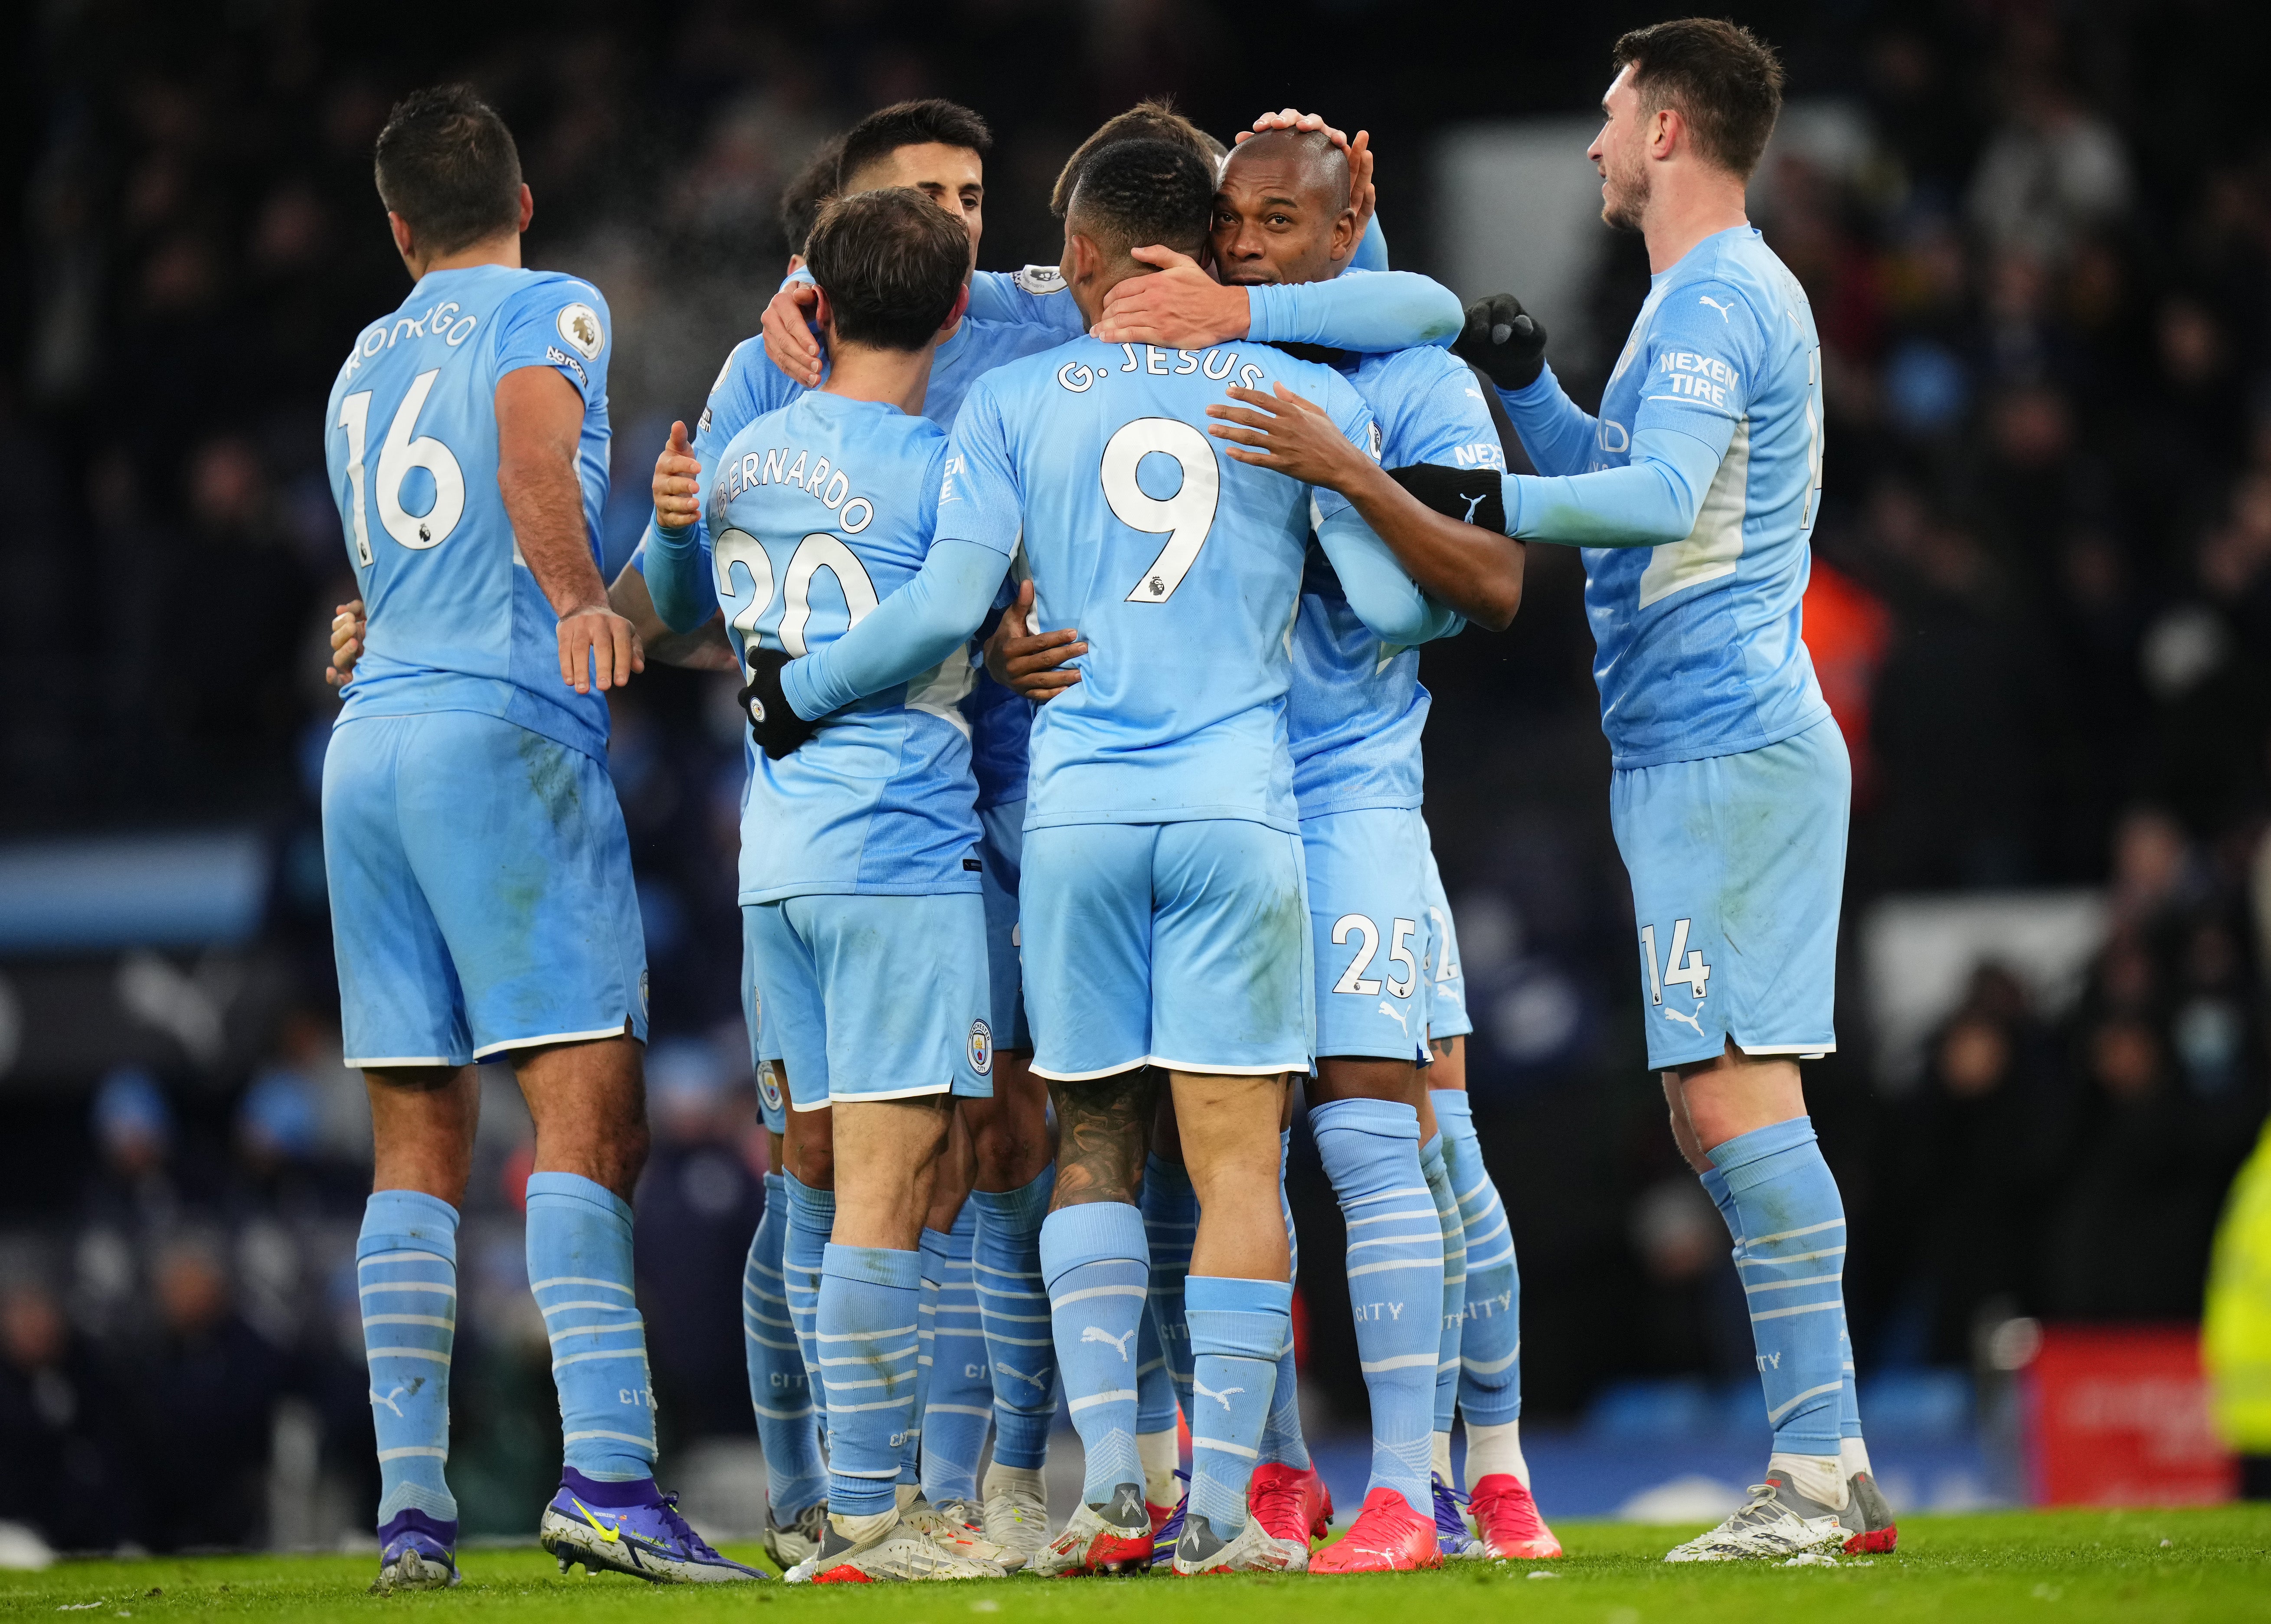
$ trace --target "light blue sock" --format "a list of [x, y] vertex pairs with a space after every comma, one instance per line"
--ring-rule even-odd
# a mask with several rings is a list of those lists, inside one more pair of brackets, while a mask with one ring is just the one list
[[575, 1173], [541, 1172], [530, 1174], [526, 1187], [526, 1256], [532, 1292], [547, 1329], [562, 1425], [563, 1464], [602, 1482], [651, 1479], [656, 1453], [652, 1390], [642, 1318], [637, 1310], [633, 1281], [632, 1208], [601, 1185]]
[[1733, 1255], [1739, 1269], [1741, 1262], [1742, 1220], [1721, 1170], [1715, 1166], [1699, 1173], [1699, 1179], [1720, 1215], [1736, 1249]]
[[907, 1436], [915, 1426], [920, 1258], [917, 1251], [843, 1246], [830, 1242], [825, 1247], [815, 1317], [819, 1369], [830, 1418], [828, 1497], [831, 1515], [866, 1516], [892, 1509]]
[[441, 1522], [455, 1523], [458, 1509], [445, 1479], [449, 1439], [449, 1378], [458, 1299], [455, 1240], [458, 1210], [436, 1197], [410, 1189], [386, 1189], [369, 1196], [356, 1248], [358, 1281], [382, 1490], [376, 1521], [382, 1527], [403, 1511], [413, 1510]]
[[1194, 1347], [1193, 1475], [1186, 1516], [1205, 1517], [1217, 1536], [1229, 1538], [1245, 1525], [1247, 1492], [1275, 1388], [1277, 1362], [1291, 1335], [1292, 1285], [1284, 1282], [1191, 1275], [1185, 1283], [1186, 1310]]
[[1854, 1352], [1844, 1312], [1842, 1307], [1838, 1316], [1839, 1343], [1843, 1383], [1839, 1409], [1839, 1432], [1842, 1439], [1860, 1439], [1864, 1436], [1858, 1398], [1858, 1379]]
[[789, 1313], [785, 1291], [784, 1261], [788, 1224], [788, 1201], [781, 1173], [767, 1173], [765, 1207], [745, 1265], [742, 1295], [745, 1354], [756, 1424], [766, 1467], [766, 1502], [784, 1521], [825, 1497], [825, 1467], [821, 1456], [810, 1379]]
[[1436, 1368], [1440, 1356], [1444, 1263], [1441, 1225], [1420, 1159], [1417, 1112], [1407, 1105], [1362, 1099], [1329, 1102], [1310, 1111], [1312, 1133], [1345, 1219], [1347, 1272], [1359, 1360], [1370, 1398], [1373, 1449], [1370, 1489], [1389, 1486], [1403, 1494], [1417, 1514], [1433, 1518], [1431, 1467]]
[[934, 1262], [934, 1244], [945, 1242], [946, 1236], [926, 1225], [920, 1233], [918, 1301], [916, 1319], [918, 1350], [912, 1427], [903, 1436], [899, 1485], [920, 1486], [923, 1427], [926, 1421], [934, 1359], [935, 1325], [940, 1275], [943, 1272], [942, 1265]]
[[[1301, 1427], [1299, 1384], [1293, 1339], [1289, 1333], [1277, 1366], [1272, 1400], [1262, 1434], [1259, 1461], [1305, 1471], [1312, 1466]], [[1281, 1211], [1289, 1241], [1289, 1276], [1293, 1282], [1299, 1282], [1299, 1243], [1285, 1192], [1284, 1172], [1289, 1158], [1291, 1129], [1281, 1130], [1281, 1163], [1280, 1183]]]
[[1518, 1268], [1508, 1217], [1483, 1160], [1465, 1090], [1435, 1090], [1430, 1095], [1441, 1129], [1446, 1163], [1458, 1203], [1466, 1253], [1463, 1308], [1457, 1403], [1470, 1425], [1492, 1426], [1517, 1420], [1521, 1415], [1519, 1285]]
[[1004, 1467], [1031, 1471], [1042, 1467], [1055, 1407], [1055, 1353], [1047, 1298], [1039, 1260], [1039, 1237], [1055, 1182], [1053, 1166], [1020, 1189], [1006, 1192], [972, 1191], [969, 1200], [977, 1211], [972, 1267], [993, 1392], [995, 1434], [993, 1460]]
[[1440, 1133], [1422, 1149], [1422, 1166], [1436, 1210], [1444, 1247], [1444, 1285], [1434, 1390], [1433, 1431], [1446, 1440], [1452, 1430], [1458, 1387], [1465, 1296], [1465, 1257], [1464, 1232], [1445, 1159], [1443, 1138]]
[[943, 1234], [926, 1229], [923, 1238], [926, 1293], [936, 1278], [932, 1358], [922, 1413], [921, 1486], [933, 1504], [978, 1499], [977, 1468], [994, 1412], [986, 1337], [973, 1276], [972, 1255], [978, 1223], [978, 1208], [966, 1201], [952, 1231]]
[[[785, 1288], [789, 1311], [808, 1372], [817, 1376], [820, 1369], [815, 1337], [818, 1296], [825, 1252], [832, 1230], [835, 1204], [834, 1192], [804, 1185], [793, 1173], [784, 1171], [782, 1176], [788, 1198], [787, 1227], [784, 1254]], [[825, 1429], [827, 1412], [824, 1394], [815, 1393], [818, 1423]]]
[[1179, 1404], [1174, 1385], [1159, 1338], [1156, 1319], [1147, 1311], [1142, 1315], [1137, 1343], [1138, 1354], [1137, 1383], [1138, 1395], [1137, 1426], [1139, 1435], [1176, 1430], [1179, 1418]]
[[1135, 1437], [1136, 1427], [1136, 1345], [1146, 1301], [1148, 1257], [1142, 1217], [1134, 1204], [1095, 1202], [1049, 1213], [1042, 1229], [1040, 1252], [1053, 1317], [1058, 1367], [1062, 1373], [1068, 1410], [1087, 1456], [1083, 1499], [1090, 1504], [1110, 1504], [1119, 1486], [1132, 1484], [1141, 1496], [1145, 1480]]
[[1150, 1315], [1183, 1415], [1190, 1415], [1192, 1366], [1188, 1330], [1185, 1316], [1184, 1287], [1198, 1220], [1198, 1204], [1185, 1166], [1167, 1159], [1149, 1156], [1140, 1200], [1150, 1258]]
[[1839, 1194], [1807, 1117], [1799, 1117], [1738, 1136], [1709, 1153], [1735, 1206], [1742, 1238], [1738, 1251], [1776, 1452], [1833, 1456], [1839, 1453], [1839, 1414], [1845, 1382], [1840, 1334], [1843, 1322], [1842, 1269], [1846, 1248], [1845, 1221]]

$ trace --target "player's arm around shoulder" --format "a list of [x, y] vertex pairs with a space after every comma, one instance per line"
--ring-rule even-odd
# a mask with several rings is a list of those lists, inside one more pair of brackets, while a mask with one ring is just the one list
[[498, 441], [498, 486], [522, 555], [557, 616], [562, 679], [581, 694], [620, 685], [644, 667], [644, 653], [629, 622], [611, 609], [591, 544], [578, 467], [586, 410], [604, 406], [606, 363], [610, 346], [605, 302], [590, 285], [563, 278], [540, 279], [510, 302], [498, 328], [497, 376], [494, 399]]
[[[771, 652], [751, 655], [752, 684], [769, 709], [778, 697], [782, 726], [778, 741], [792, 749], [821, 718], [934, 667], [965, 642], [988, 615], [1016, 540], [1016, 503], [1001, 497], [1000, 467], [1007, 464], [989, 381], [983, 379], [966, 399], [952, 440], [933, 451], [927, 478], [936, 493], [934, 502], [910, 517], [928, 521], [929, 540], [918, 572], [837, 640], [791, 661]], [[760, 725], [759, 742], [771, 755], [778, 752]]]
[[[1235, 460], [1276, 469], [1339, 499], [1318, 501], [1314, 517], [1319, 540], [1334, 563], [1352, 609], [1382, 639], [1405, 647], [1456, 632], [1469, 617], [1499, 630], [1510, 622], [1520, 604], [1523, 549], [1497, 529], [1440, 513], [1380, 466], [1381, 434], [1371, 410], [1345, 381], [1329, 373], [1322, 406], [1279, 383], [1272, 394], [1232, 385], [1231, 403], [1208, 407], [1214, 436], [1233, 443], [1224, 449]], [[1497, 472], [1489, 469], [1490, 495], [1494, 499]]]
[[968, 315], [980, 320], [1037, 327], [1068, 339], [1080, 336], [1085, 330], [1079, 310], [1057, 266], [1029, 264], [1014, 272], [977, 271], [971, 279]]

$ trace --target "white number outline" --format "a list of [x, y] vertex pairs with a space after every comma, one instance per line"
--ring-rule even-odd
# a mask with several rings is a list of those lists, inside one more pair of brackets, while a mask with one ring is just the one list
[[1692, 918], [1675, 919], [1668, 951], [1660, 972], [1657, 960], [1656, 927], [1652, 924], [1642, 926], [1640, 931], [1649, 977], [1652, 1005], [1662, 1005], [1664, 987], [1675, 984], [1686, 984], [1699, 1004], [1708, 996], [1708, 981], [1710, 972], [1700, 949], [1691, 950], [1687, 946]]
[[[804, 634], [811, 615], [810, 589], [814, 577], [824, 567], [834, 575], [847, 607], [849, 625], [857, 625], [880, 601], [872, 579], [857, 555], [834, 533], [815, 531], [801, 538], [778, 585], [785, 612], [775, 634], [786, 652], [800, 658], [808, 652]], [[713, 571], [719, 599], [726, 603], [741, 595], [733, 587], [732, 569], [738, 562], [748, 572], [752, 589], [750, 604], [729, 617], [729, 629], [741, 633], [744, 652], [758, 640], [757, 622], [774, 600], [777, 583], [771, 559], [761, 540], [738, 527], [719, 534], [712, 545]]]
[[1804, 500], [1801, 518], [1801, 532], [1811, 532], [1824, 480], [1826, 426], [1820, 345], [1808, 351], [1808, 392], [1806, 407], [1806, 417], [1809, 433], [1808, 459], [1810, 481]]
[[817, 532], [806, 534], [791, 559], [782, 589], [785, 609], [777, 634], [786, 653], [801, 658], [808, 651], [803, 633], [811, 614], [809, 596], [811, 582], [819, 570], [826, 567], [836, 577], [848, 610], [848, 625], [855, 626], [878, 606], [878, 598], [871, 579], [860, 561], [842, 540], [831, 533]]
[[[406, 548], [422, 551], [439, 546], [454, 530], [463, 515], [465, 495], [463, 471], [446, 444], [433, 436], [413, 436], [415, 425], [441, 369], [418, 374], [393, 418], [382, 447], [376, 471], [379, 518], [389, 534]], [[434, 479], [436, 492], [433, 506], [424, 517], [408, 514], [399, 504], [400, 486], [411, 469], [424, 467]]]
[[1368, 969], [1380, 947], [1380, 933], [1375, 924], [1366, 915], [1349, 913], [1336, 921], [1331, 938], [1334, 946], [1344, 945], [1351, 933], [1360, 933], [1364, 940], [1359, 952], [1331, 988], [1332, 993], [1370, 996], [1379, 995], [1383, 988], [1381, 980], [1365, 977], [1363, 972]]
[[1430, 905], [1427, 911], [1435, 927], [1436, 940], [1441, 943], [1442, 951], [1433, 956], [1438, 961], [1435, 966], [1433, 979], [1436, 984], [1442, 985], [1459, 978], [1462, 972], [1452, 955], [1454, 938], [1446, 910]]
[[1389, 957], [1391, 965], [1401, 964], [1407, 972], [1401, 982], [1392, 978], [1386, 982], [1388, 994], [1404, 1000], [1411, 996], [1416, 987], [1418, 975], [1418, 966], [1407, 943], [1418, 928], [1417, 920], [1411, 919], [1396, 918], [1392, 921]]
[[[1125, 602], [1162, 604], [1173, 596], [1209, 538], [1220, 499], [1220, 471], [1210, 437], [1191, 425], [1175, 419], [1152, 417], [1132, 420], [1115, 432], [1105, 448], [1098, 475], [1103, 493], [1115, 517], [1138, 533], [1168, 535], [1166, 542], [1126, 596]], [[1173, 458], [1182, 471], [1182, 483], [1174, 495], [1165, 499], [1150, 497], [1136, 483], [1136, 471], [1143, 457], [1154, 451]], [[1203, 503], [1204, 511], [1199, 522], [1195, 510]]]
[[369, 407], [373, 391], [364, 391], [344, 398], [337, 426], [346, 433], [349, 453], [346, 473], [350, 487], [351, 534], [359, 564], [368, 569], [375, 562], [369, 539], [366, 513], [366, 478], [365, 458]]

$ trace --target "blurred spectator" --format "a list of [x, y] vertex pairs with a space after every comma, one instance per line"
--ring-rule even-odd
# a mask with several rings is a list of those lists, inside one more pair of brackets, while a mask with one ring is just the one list
[[1996, 246], [2022, 249], [2048, 260], [2063, 253], [2081, 232], [2123, 217], [2130, 202], [2132, 181], [2126, 144], [2115, 128], [2091, 111], [2054, 78], [2044, 73], [2021, 83], [2009, 92], [2003, 121], [1980, 153], [1967, 197], [1967, 211], [1977, 231]]
[[92, 1109], [92, 1125], [100, 1158], [98, 1169], [87, 1190], [85, 1203], [89, 1218], [133, 1230], [164, 1231], [175, 1220], [181, 1203], [171, 1163], [175, 1129], [174, 1111], [154, 1076], [140, 1068], [124, 1067], [106, 1075], [96, 1091]]
[[661, 1422], [679, 1439], [752, 1430], [741, 1309], [741, 1281], [748, 1249], [764, 1205], [763, 1140], [753, 1126], [755, 1104], [744, 1065], [730, 1073], [723, 1054], [734, 1041], [747, 1054], [746, 1033], [736, 1031], [718, 1042], [682, 1039], [656, 1045], [647, 1064], [648, 1095], [655, 1126], [654, 1146], [636, 1200], [635, 1253], [637, 1281], [650, 1322], [672, 1328], [650, 1344]]
[[1647, 1285], [1642, 1333], [1652, 1367], [1665, 1373], [1704, 1370], [1723, 1380], [1739, 1379], [1753, 1370], [1754, 1354], [1746, 1307], [1724, 1222], [1694, 1176], [1672, 1174], [1642, 1190], [1633, 1209], [1629, 1234]]
[[273, 1406], [284, 1389], [287, 1360], [235, 1311], [227, 1273], [212, 1241], [193, 1237], [173, 1240], [157, 1256], [152, 1283], [159, 1322], [156, 1336], [137, 1363], [132, 1378], [138, 1458], [144, 1486], [141, 1538], [153, 1550], [260, 1545], [264, 1539], [264, 1485]]
[[1879, 1247], [1901, 1257], [1908, 1274], [1906, 1298], [1920, 1314], [1921, 1353], [1931, 1363], [1960, 1365], [1969, 1361], [1973, 1336], [1983, 1317], [1999, 1318], [2033, 1307], [2039, 1295], [2035, 1267], [2046, 1217], [2043, 1210], [2065, 1146], [2065, 1132], [2045, 1039], [2017, 979], [1996, 965], [1977, 970], [1964, 1003], [1933, 1039], [1923, 1085], [1909, 1104], [1892, 1141], [1895, 1176], [1887, 1182], [1898, 1202], [1898, 1216], [1878, 1239]]
[[130, 1530], [138, 1480], [123, 1469], [122, 1395], [102, 1372], [87, 1345], [72, 1330], [56, 1296], [41, 1282], [21, 1278], [0, 1293], [0, 1518], [33, 1525], [54, 1546], [69, 1551], [112, 1547]]

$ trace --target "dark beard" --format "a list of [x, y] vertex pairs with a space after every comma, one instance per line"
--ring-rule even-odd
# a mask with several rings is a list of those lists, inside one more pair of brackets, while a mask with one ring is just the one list
[[1618, 231], [1638, 232], [1642, 228], [1642, 216], [1649, 194], [1644, 185], [1637, 196], [1627, 194], [1613, 203], [1605, 200], [1601, 216], [1605, 224]]

